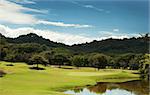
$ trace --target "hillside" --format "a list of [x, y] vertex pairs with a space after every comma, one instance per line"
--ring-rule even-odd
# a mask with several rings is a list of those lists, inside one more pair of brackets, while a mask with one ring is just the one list
[[68, 47], [64, 44], [51, 41], [48, 39], [43, 38], [42, 36], [38, 36], [37, 34], [31, 33], [30, 34], [24, 35], [22, 35], [16, 38], [6, 38], [7, 42], [10, 43], [15, 43], [19, 44], [24, 43], [37, 43], [42, 45], [43, 44], [44, 44], [52, 48], [57, 47]]
[[70, 46], [60, 43], [54, 42], [32, 33], [26, 35], [22, 35], [16, 38], [8, 38], [4, 36], [1, 33], [1, 42], [5, 41], [4, 40], [9, 43], [21, 44], [24, 43], [36, 43], [41, 45], [45, 45], [44, 44], [51, 48], [64, 48], [72, 50], [77, 53], [84, 52], [99, 52], [111, 54], [112, 53], [148, 53], [149, 51], [148, 49], [150, 37], [144, 37], [124, 39], [112, 39], [112, 38], [100, 41], [98, 41], [94, 40], [93, 42], [80, 44]]
[[110, 53], [148, 53], [149, 49], [148, 51], [148, 47], [149, 43], [148, 44], [149, 39], [148, 37], [148, 40], [145, 40], [145, 38], [140, 37], [142, 38], [138, 38], [122, 39], [108, 39], [100, 41], [94, 41], [90, 43], [80, 44], [78, 45], [74, 45], [73, 44], [72, 49], [84, 52], [95, 52]]

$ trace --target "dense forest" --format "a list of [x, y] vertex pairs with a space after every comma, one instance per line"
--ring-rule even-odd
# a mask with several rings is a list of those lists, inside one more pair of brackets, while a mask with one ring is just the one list
[[8, 38], [1, 34], [0, 35], [0, 59], [1, 61], [18, 62], [25, 62], [30, 65], [36, 65], [32, 68], [37, 69], [42, 69], [38, 67], [40, 63], [41, 64], [45, 66], [54, 65], [58, 65], [59, 69], [63, 65], [70, 65], [77, 67], [77, 68], [82, 67], [93, 67], [99, 69], [111, 68], [118, 69], [124, 69], [137, 70], [141, 73], [141, 77], [149, 79], [149, 67], [150, 61], [149, 56], [150, 58], [149, 51], [149, 42], [150, 38], [148, 34], [145, 35], [141, 37], [135, 38], [135, 37], [127, 39], [128, 38], [120, 39], [114, 39], [110, 38], [105, 40], [99, 41], [95, 41], [88, 43], [79, 44], [70, 46], [64, 44], [51, 41], [35, 34], [31, 33], [26, 35], [22, 35], [16, 38]]
[[30, 34], [24, 35], [22, 35], [16, 38], [7, 38], [1, 34], [0, 34], [2, 42], [5, 41], [9, 43], [17, 44], [30, 43], [36, 43], [41, 45], [45, 45], [49, 47], [50, 48], [63, 48], [71, 50], [71, 51], [79, 53], [83, 52], [89, 53], [94, 52], [109, 53], [107, 54], [115, 53], [119, 54], [120, 53], [147, 53], [149, 52], [148, 47], [149, 44], [148, 43], [149, 39], [148, 34], [144, 37], [140, 37], [136, 38], [134, 37], [127, 39], [128, 38], [120, 39], [114, 39], [110, 38], [105, 40], [99, 41], [94, 40], [94, 41], [89, 43], [77, 44], [70, 46], [64, 44], [51, 41], [48, 39], [43, 38], [42, 36], [38, 36], [37, 34], [31, 33]]

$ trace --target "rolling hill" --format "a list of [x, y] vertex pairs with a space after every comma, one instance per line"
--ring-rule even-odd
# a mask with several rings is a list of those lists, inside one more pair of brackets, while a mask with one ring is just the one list
[[145, 37], [133, 38], [135, 37], [131, 38], [127, 39], [128, 38], [120, 39], [114, 39], [110, 38], [105, 40], [97, 41], [95, 40], [89, 43], [77, 44], [71, 46], [60, 43], [54, 42], [37, 35], [38, 34], [31, 33], [30, 34], [24, 35], [22, 35], [16, 38], [10, 38], [3, 36], [5, 35], [0, 34], [1, 42], [5, 41], [4, 40], [9, 43], [21, 44], [24, 43], [36, 43], [41, 45], [45, 44], [47, 46], [51, 48], [65, 48], [73, 51], [78, 53], [83, 52], [94, 52], [109, 53], [141, 53], [149, 53], [149, 43], [150, 37], [146, 36]]

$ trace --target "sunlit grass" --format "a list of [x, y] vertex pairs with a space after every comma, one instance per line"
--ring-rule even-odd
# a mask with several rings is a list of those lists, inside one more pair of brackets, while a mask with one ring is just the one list
[[4, 70], [8, 74], [0, 79], [0, 95], [64, 95], [63, 91], [67, 89], [72, 87], [77, 86], [93, 85], [97, 82], [120, 82], [127, 81], [131, 80], [138, 79], [139, 75], [132, 73], [138, 72], [136, 71], [125, 70], [113, 69], [107, 69], [99, 70], [99, 71], [94, 68], [83, 68], [77, 69], [73, 67], [68, 67], [74, 69], [66, 69], [51, 67], [43, 67], [47, 69], [45, 70], [33, 70], [29, 69], [29, 66], [23, 63], [15, 63], [14, 66], [6, 66], [6, 64], [11, 64], [7, 62], [0, 62], [0, 69]]

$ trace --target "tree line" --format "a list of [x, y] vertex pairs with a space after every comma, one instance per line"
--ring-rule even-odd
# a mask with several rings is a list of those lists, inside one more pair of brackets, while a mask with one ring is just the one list
[[140, 53], [130, 53], [116, 54], [108, 53], [110, 54], [105, 53], [95, 52], [74, 52], [69, 49], [62, 47], [57, 47], [53, 48], [48, 46], [44, 44], [32, 43], [10, 43], [5, 39], [1, 38], [0, 45], [0, 59], [1, 61], [18, 62], [25, 62], [29, 65], [35, 65], [34, 67], [35, 69], [39, 69], [39, 64], [46, 66], [55, 65], [57, 65], [60, 69], [62, 65], [74, 66], [78, 68], [78, 69], [81, 67], [93, 67], [97, 69], [97, 70], [102, 69], [112, 68], [113, 69], [124, 69], [135, 70], [139, 70], [140, 73], [142, 78], [149, 78], [149, 70], [150, 58], [150, 54]]

